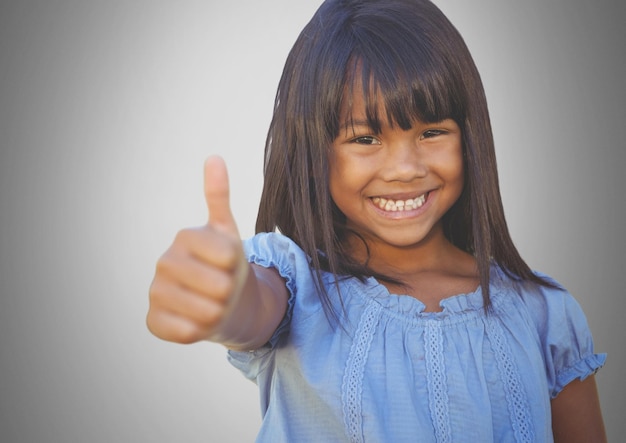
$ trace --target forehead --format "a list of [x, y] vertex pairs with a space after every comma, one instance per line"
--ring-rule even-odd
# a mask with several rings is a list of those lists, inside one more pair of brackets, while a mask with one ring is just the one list
[[385, 94], [381, 86], [374, 78], [373, 74], [368, 74], [358, 67], [347, 77], [343, 89], [339, 112], [339, 124], [346, 129], [357, 124], [366, 125], [378, 133], [383, 125], [393, 126], [397, 125], [407, 130], [417, 118], [416, 109], [402, 109], [397, 105], [394, 113], [389, 106], [389, 96], [411, 95], [399, 90]]
[[379, 88], [376, 87], [376, 91], [372, 91], [374, 87], [371, 82], [368, 88], [368, 93], [366, 94], [361, 76], [356, 76], [358, 77], [345, 83], [341, 102], [340, 115], [341, 120], [345, 120], [355, 116], [366, 117], [368, 104], [371, 106], [373, 102], [384, 107], [384, 103]]

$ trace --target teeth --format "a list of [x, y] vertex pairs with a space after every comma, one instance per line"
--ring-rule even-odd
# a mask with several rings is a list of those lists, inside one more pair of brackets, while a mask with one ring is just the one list
[[397, 200], [397, 201], [380, 197], [375, 197], [371, 200], [382, 210], [393, 212], [413, 210], [419, 208], [425, 203], [426, 199], [426, 193], [416, 198], [405, 200]]

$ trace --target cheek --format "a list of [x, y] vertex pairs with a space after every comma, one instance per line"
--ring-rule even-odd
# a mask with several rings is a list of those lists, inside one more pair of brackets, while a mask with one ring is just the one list
[[329, 187], [334, 198], [334, 193], [345, 192], [355, 187], [359, 180], [359, 168], [354, 159], [346, 155], [338, 155], [336, 154], [331, 157], [331, 162], [329, 168]]
[[336, 155], [332, 155], [330, 159], [329, 170], [329, 190], [331, 198], [336, 205], [340, 206], [341, 204], [342, 197], [347, 192], [345, 180], [346, 175], [345, 170], [345, 162]]
[[332, 159], [332, 163], [329, 167], [329, 190], [332, 200], [346, 217], [355, 216], [363, 210], [364, 198], [367, 194], [368, 186], [371, 180], [371, 172], [364, 160], [357, 157], [348, 155], [334, 155]]
[[450, 187], [455, 188], [458, 193], [460, 194], [464, 187], [465, 181], [465, 167], [463, 158], [460, 150], [457, 150], [449, 155], [441, 165], [445, 165], [443, 169], [445, 175], [445, 179]]
[[465, 172], [465, 164], [462, 146], [459, 139], [456, 147], [450, 154], [449, 162], [451, 171], [451, 173], [459, 178], [463, 183]]

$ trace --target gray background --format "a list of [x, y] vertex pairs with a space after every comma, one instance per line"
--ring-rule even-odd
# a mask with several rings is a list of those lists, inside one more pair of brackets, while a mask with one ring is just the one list
[[[202, 442], [251, 442], [260, 422], [256, 388], [226, 363], [221, 346], [207, 343], [185, 346], [166, 343], [151, 336], [143, 325], [154, 264], [181, 227], [204, 223], [206, 216], [202, 191], [202, 163], [207, 154], [220, 153], [227, 159], [233, 184], [233, 209], [244, 237], [252, 234], [261, 181], [262, 149], [276, 87], [288, 49], [320, 1], [154, 1], [4, 0], [0, 6], [0, 440], [10, 442]], [[609, 352], [608, 364], [598, 375], [606, 426], [613, 442], [625, 435], [626, 389], [621, 375], [626, 356], [624, 321], [626, 274], [622, 258], [626, 244], [623, 233], [626, 99], [622, 80], [626, 78], [624, 12], [618, 0], [483, 1], [439, 0], [438, 4], [463, 33], [482, 73], [492, 114], [505, 207], [514, 239], [530, 265], [556, 277], [578, 298], [587, 315], [599, 352]]]

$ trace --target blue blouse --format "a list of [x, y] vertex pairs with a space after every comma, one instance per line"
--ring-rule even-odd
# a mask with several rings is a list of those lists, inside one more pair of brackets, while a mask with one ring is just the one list
[[449, 297], [441, 302], [442, 312], [424, 312], [425, 305], [411, 296], [393, 295], [372, 277], [363, 283], [354, 278], [341, 279], [339, 285], [343, 307], [331, 274], [323, 274], [323, 282], [341, 319], [338, 326], [328, 319], [318, 297], [306, 254], [291, 239], [276, 233], [257, 234], [243, 243], [249, 260], [263, 266], [276, 268], [285, 279], [290, 293], [287, 313], [268, 345], [251, 352], [229, 352], [229, 361], [259, 386], [263, 419], [257, 442], [317, 442], [552, 442], [550, 401], [572, 380], [589, 376], [604, 364], [606, 354], [594, 354], [592, 338], [582, 309], [568, 292], [513, 281], [494, 265], [490, 287], [493, 310], [485, 314], [481, 291]]

